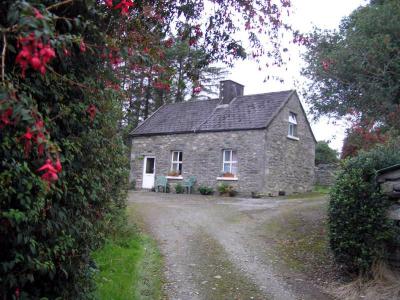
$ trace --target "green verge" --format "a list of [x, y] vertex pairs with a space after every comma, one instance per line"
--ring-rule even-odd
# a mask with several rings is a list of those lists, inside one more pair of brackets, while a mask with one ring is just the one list
[[95, 277], [97, 287], [96, 294], [97, 299], [117, 300], [154, 299], [162, 299], [162, 258], [155, 241], [147, 235], [143, 234], [134, 226], [128, 225], [117, 230], [101, 249], [93, 253], [93, 258], [97, 265], [99, 270]]
[[316, 185], [313, 190], [313, 191], [305, 193], [288, 195], [289, 196], [284, 196], [283, 199], [303, 199], [314, 200], [318, 199], [322, 197], [327, 197], [330, 191], [330, 187]]

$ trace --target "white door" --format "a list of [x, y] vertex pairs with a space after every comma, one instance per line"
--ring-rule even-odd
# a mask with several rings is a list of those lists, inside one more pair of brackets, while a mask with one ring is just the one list
[[154, 187], [155, 175], [155, 157], [153, 156], [145, 156], [144, 159], [143, 173], [143, 177], [142, 188], [147, 189], [151, 189]]

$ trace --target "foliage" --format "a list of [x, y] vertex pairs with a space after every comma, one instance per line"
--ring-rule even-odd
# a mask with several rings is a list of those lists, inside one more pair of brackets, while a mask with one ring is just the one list
[[225, 183], [221, 183], [223, 184], [218, 185], [218, 191], [220, 195], [233, 197], [236, 196], [237, 192], [234, 188], [234, 187]]
[[[97, 288], [95, 293], [96, 299], [161, 299], [162, 287], [162, 277], [161, 273], [162, 265], [162, 259], [155, 242], [151, 238], [146, 235], [141, 233], [136, 227], [130, 224], [127, 225], [125, 215], [122, 211], [123, 218], [120, 219], [119, 226], [115, 226], [112, 233], [108, 237], [106, 243], [92, 254], [98, 269], [95, 275], [96, 284]], [[128, 223], [129, 223], [131, 216], [128, 216]]]
[[315, 151], [315, 163], [316, 165], [321, 164], [325, 164], [334, 163], [338, 162], [338, 152], [330, 147], [327, 141], [318, 141]]
[[368, 273], [373, 262], [385, 258], [384, 244], [391, 238], [392, 225], [386, 216], [390, 201], [379, 191], [375, 181], [376, 171], [394, 164], [400, 163], [400, 154], [396, 145], [392, 144], [385, 147], [380, 146], [368, 152], [361, 151], [358, 156], [345, 161], [336, 183], [331, 189], [329, 211], [330, 245], [337, 261], [345, 266], [349, 272]]
[[[126, 111], [130, 88], [143, 92], [145, 97], [149, 96], [147, 87], [165, 88], [170, 76], [160, 64], [167, 50], [176, 43], [185, 42], [191, 45], [197, 44], [210, 62], [221, 60], [229, 64], [234, 59], [247, 56], [243, 47], [234, 34], [237, 30], [233, 15], [243, 17], [255, 58], [265, 54], [268, 60], [281, 64], [280, 47], [278, 37], [281, 30], [292, 30], [281, 18], [291, 5], [288, 1], [276, 1], [244, 3], [238, 0], [214, 1], [214, 8], [204, 22], [205, 1], [187, 1], [161, 0], [157, 1], [109, 0], [104, 1], [6, 0], [0, 2], [0, 154], [1, 160], [0, 170], [0, 296], [5, 299], [20, 298], [81, 299], [90, 297], [92, 286], [92, 274], [90, 252], [101, 244], [106, 230], [124, 206], [128, 163], [120, 132], [126, 124], [122, 118]], [[138, 67], [143, 83], [128, 85], [127, 76]], [[264, 33], [268, 43], [261, 43], [258, 32]], [[293, 31], [299, 44], [305, 40], [302, 36]]]
[[326, 114], [338, 117], [356, 113], [361, 120], [367, 119], [373, 120], [389, 127], [400, 128], [398, 93], [400, 86], [400, 58], [398, 51], [400, 44], [400, 38], [398, 34], [400, 30], [400, 2], [396, 0], [386, 0], [384, 1], [374, 1], [363, 7], [358, 8], [348, 17], [342, 20], [339, 31], [328, 31], [316, 30], [312, 35], [306, 56], [307, 67], [303, 70], [303, 74], [311, 81], [304, 91], [313, 112], [318, 115]]
[[185, 188], [181, 185], [183, 184], [178, 183], [177, 185], [176, 183], [175, 190], [177, 194], [183, 194], [185, 192]]
[[345, 138], [343, 142], [341, 157], [343, 159], [349, 157], [355, 157], [360, 150], [369, 150], [378, 145], [386, 143], [390, 137], [389, 132], [383, 132], [380, 127], [375, 127], [370, 124], [366, 124], [358, 125], [354, 124], [351, 128], [347, 129]]
[[1, 164], [0, 169], [0, 294], [4, 299], [21, 298], [61, 298], [68, 299], [89, 297], [93, 285], [90, 252], [101, 244], [106, 228], [125, 205], [125, 188], [128, 164], [123, 143], [116, 126], [120, 116], [120, 104], [115, 93], [105, 88], [101, 79], [111, 67], [99, 56], [94, 54], [93, 45], [107, 43], [99, 28], [106, 25], [96, 8], [80, 2], [38, 1], [2, 1], [0, 5], [3, 58], [1, 68], [4, 73], [0, 87], [0, 112], [1, 116], [0, 149]]
[[200, 194], [205, 195], [211, 195], [215, 192], [214, 191], [212, 187], [203, 186], [201, 186], [198, 188], [198, 192], [199, 190]]

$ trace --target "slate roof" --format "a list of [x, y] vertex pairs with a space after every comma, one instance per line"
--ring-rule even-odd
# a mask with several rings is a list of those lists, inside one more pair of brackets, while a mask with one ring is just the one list
[[219, 131], [253, 129], [259, 129], [266, 128], [294, 92], [293, 90], [285, 91], [236, 97], [229, 105], [219, 106], [220, 99], [183, 102], [165, 105], [161, 107], [147, 119], [138, 126], [132, 133], [133, 136], [198, 132]]

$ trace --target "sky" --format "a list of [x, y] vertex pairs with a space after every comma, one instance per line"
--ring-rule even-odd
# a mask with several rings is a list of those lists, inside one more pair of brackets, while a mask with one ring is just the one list
[[[266, 82], [264, 80], [266, 71], [258, 72], [258, 66], [254, 61], [248, 60], [236, 62], [234, 66], [230, 71], [229, 79], [233, 80], [245, 86], [245, 95], [292, 89], [297, 89], [300, 97], [302, 84], [306, 81], [300, 74], [301, 67], [304, 63], [300, 56], [302, 49], [292, 47], [289, 51], [291, 59], [287, 64], [288, 71], [270, 71], [277, 72], [284, 79], [283, 83], [271, 80]], [[356, 8], [367, 3], [367, 0], [292, 0], [293, 12], [290, 19], [291, 24], [296, 28], [303, 32], [309, 32], [315, 26], [324, 29], [334, 29], [338, 27], [342, 18], [348, 15]], [[345, 121], [341, 121], [334, 123], [327, 118], [322, 118], [316, 122], [313, 119], [312, 115], [308, 114], [314, 134], [317, 140], [326, 140], [330, 141], [330, 146], [340, 152], [342, 146], [346, 125]], [[304, 107], [308, 112], [308, 108], [303, 99], [301, 99]]]

